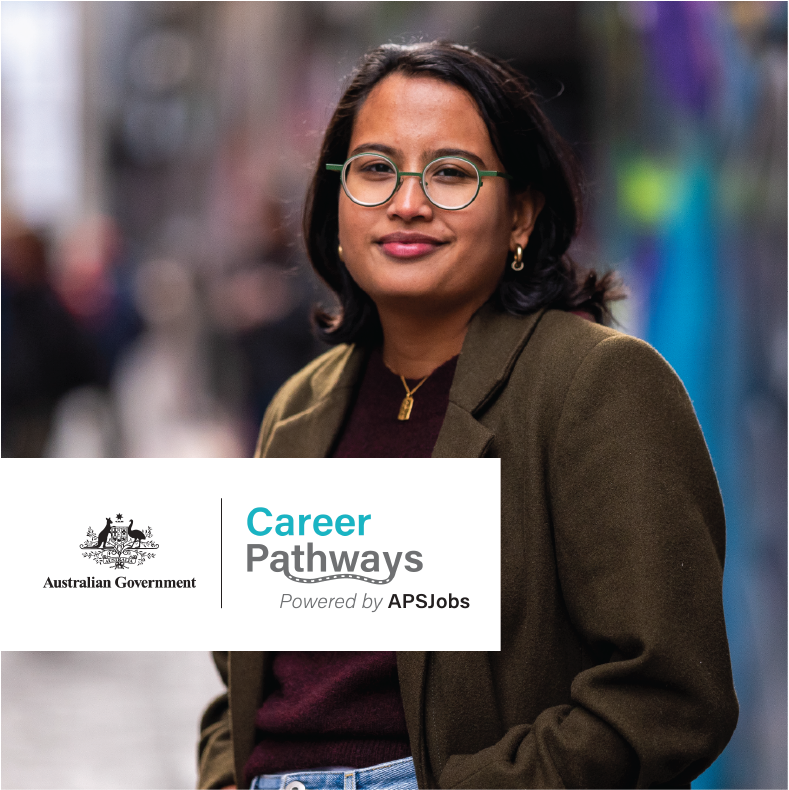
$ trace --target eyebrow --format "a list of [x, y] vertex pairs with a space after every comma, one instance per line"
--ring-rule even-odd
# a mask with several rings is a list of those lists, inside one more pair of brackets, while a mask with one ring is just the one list
[[[454, 148], [442, 148], [430, 150], [426, 152], [426, 163], [441, 157], [449, 156], [462, 157], [470, 160], [476, 164], [480, 169], [486, 169], [486, 165], [478, 155], [464, 149]], [[393, 159], [401, 152], [387, 145], [376, 143], [365, 143], [356, 147], [348, 154], [348, 158], [357, 154], [367, 152], [379, 152], [388, 156]]]

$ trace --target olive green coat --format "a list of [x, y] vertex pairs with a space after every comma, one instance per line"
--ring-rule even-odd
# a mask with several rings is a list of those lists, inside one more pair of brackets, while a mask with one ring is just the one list
[[[685, 786], [712, 762], [729, 740], [738, 716], [723, 615], [721, 592], [725, 536], [722, 502], [708, 452], [688, 396], [674, 372], [654, 350], [641, 341], [557, 310], [520, 318], [510, 317], [485, 305], [473, 319], [457, 365], [447, 412], [433, 457], [501, 457], [502, 651], [491, 653], [397, 653], [401, 690], [419, 787], [560, 787]], [[331, 451], [365, 360], [362, 350], [342, 345], [319, 358], [284, 385], [263, 419], [258, 455], [324, 457]], [[201, 786], [220, 786], [241, 773], [254, 743], [254, 716], [270, 682], [266, 653], [216, 654], [230, 690], [205, 712], [201, 745]]]

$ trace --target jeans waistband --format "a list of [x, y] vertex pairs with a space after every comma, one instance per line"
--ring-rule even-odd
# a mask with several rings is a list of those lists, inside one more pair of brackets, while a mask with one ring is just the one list
[[365, 768], [345, 771], [299, 771], [273, 775], [261, 775], [254, 778], [251, 785], [252, 790], [417, 790], [417, 783], [412, 757], [402, 759]]

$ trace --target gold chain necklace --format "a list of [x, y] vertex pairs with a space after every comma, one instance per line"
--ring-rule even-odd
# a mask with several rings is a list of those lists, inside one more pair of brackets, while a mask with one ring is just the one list
[[399, 376], [406, 390], [406, 395], [401, 404], [398, 416], [398, 420], [405, 421], [409, 419], [413, 406], [413, 395], [424, 383], [431, 374], [427, 374], [413, 389], [410, 390], [403, 375]]

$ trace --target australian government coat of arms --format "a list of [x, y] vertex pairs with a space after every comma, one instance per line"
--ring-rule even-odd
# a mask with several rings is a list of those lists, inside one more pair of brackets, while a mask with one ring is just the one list
[[140, 566], [147, 560], [152, 559], [156, 556], [151, 550], [160, 548], [154, 541], [150, 525], [144, 531], [133, 527], [133, 518], [125, 524], [122, 513], [118, 513], [114, 520], [107, 516], [105, 526], [96, 534], [92, 527], [88, 527], [86, 540], [78, 546], [83, 550], [83, 556], [93, 560], [100, 565], [111, 565], [113, 569], [125, 569], [131, 566]]

